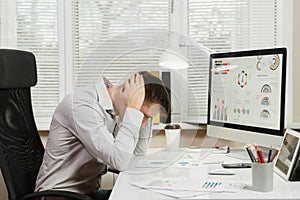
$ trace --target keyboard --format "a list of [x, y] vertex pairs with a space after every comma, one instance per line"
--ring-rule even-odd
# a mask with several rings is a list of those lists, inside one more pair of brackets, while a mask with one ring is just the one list
[[187, 154], [189, 157], [195, 160], [198, 160], [200, 164], [218, 164], [236, 162], [240, 162], [245, 160], [249, 160], [249, 156], [243, 151], [239, 151], [235, 152], [235, 151], [223, 155], [217, 154], [213, 151], [200, 150], [202, 151], [198, 152], [189, 151]]
[[202, 160], [200, 157], [200, 163], [205, 164], [220, 164], [224, 163], [224, 156], [214, 155], [209, 155], [207, 156], [202, 158]]
[[219, 164], [224, 163], [224, 156], [222, 156], [214, 154], [209, 154], [211, 153], [206, 154], [200, 153], [188, 153], [189, 157], [193, 158], [194, 160], [198, 160], [200, 164]]

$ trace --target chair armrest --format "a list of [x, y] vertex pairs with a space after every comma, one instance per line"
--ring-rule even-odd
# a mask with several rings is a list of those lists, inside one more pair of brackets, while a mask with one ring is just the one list
[[89, 196], [78, 193], [68, 191], [50, 190], [44, 190], [46, 191], [35, 192], [27, 195], [22, 198], [22, 200], [33, 200], [37, 198], [46, 197], [62, 197], [67, 199], [78, 200], [93, 200]]
[[120, 172], [119, 170], [111, 169], [113, 168], [108, 168], [107, 171], [110, 172], [117, 174], [121, 173]]

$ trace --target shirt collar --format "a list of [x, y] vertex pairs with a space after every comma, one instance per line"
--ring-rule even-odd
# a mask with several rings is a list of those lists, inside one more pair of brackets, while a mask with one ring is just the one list
[[[97, 80], [95, 85], [98, 96], [98, 98], [97, 100], [104, 109], [108, 111], [109, 110], [114, 112], [114, 109], [111, 98], [108, 92], [107, 87], [107, 83], [111, 84], [109, 82], [109, 81], [103, 77], [98, 80]], [[108, 85], [110, 86], [112, 85]]]

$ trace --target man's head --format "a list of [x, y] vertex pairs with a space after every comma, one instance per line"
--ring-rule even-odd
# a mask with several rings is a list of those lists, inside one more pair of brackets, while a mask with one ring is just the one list
[[143, 71], [138, 73], [142, 75], [142, 76], [144, 80], [145, 90], [145, 97], [143, 105], [149, 105], [147, 106], [158, 104], [160, 105], [160, 111], [162, 115], [167, 116], [170, 112], [171, 108], [170, 99], [167, 89], [163, 82], [157, 77], [146, 71]]
[[162, 81], [157, 77], [146, 71], [143, 71], [132, 75], [129, 79], [125, 80], [124, 84], [119, 86], [116, 88], [112, 87], [108, 88], [108, 90], [112, 99], [114, 107], [119, 116], [122, 118], [125, 111], [126, 107], [134, 108], [140, 110], [144, 115], [144, 117], [141, 125], [143, 126], [147, 123], [148, 119], [153, 117], [160, 112], [162, 116], [167, 116], [170, 112], [170, 98], [167, 89]]

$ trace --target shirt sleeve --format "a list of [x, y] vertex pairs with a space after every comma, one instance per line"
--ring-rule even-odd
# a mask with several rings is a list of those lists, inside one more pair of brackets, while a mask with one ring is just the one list
[[143, 114], [139, 111], [135, 109], [131, 108], [126, 108], [123, 119], [122, 121], [116, 138], [114, 138], [107, 128], [105, 116], [102, 110], [91, 104], [77, 100], [79, 102], [74, 103], [73, 110], [73, 121], [74, 133], [92, 155], [97, 159], [109, 165], [113, 168], [121, 171], [127, 168], [129, 164], [131, 158], [138, 142], [140, 127], [143, 118]]
[[146, 124], [145, 126], [140, 129], [139, 138], [137, 145], [134, 151], [134, 155], [138, 155], [138, 156], [146, 154], [150, 144], [152, 136], [153, 122], [152, 117]]

